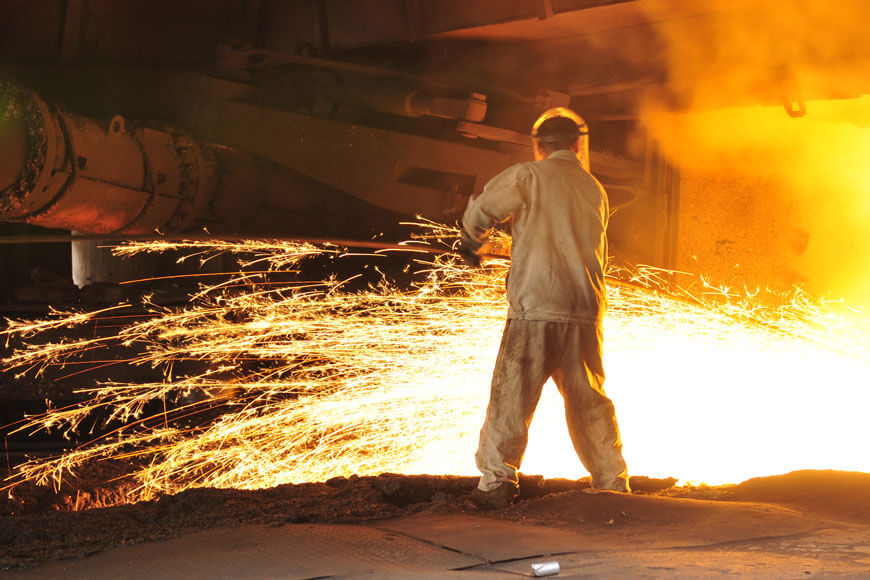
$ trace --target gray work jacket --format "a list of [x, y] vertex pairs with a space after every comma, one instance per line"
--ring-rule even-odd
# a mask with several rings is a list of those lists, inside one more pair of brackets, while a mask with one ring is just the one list
[[601, 184], [581, 166], [574, 153], [568, 150], [559, 150], [543, 160], [519, 163], [501, 172], [489, 181], [480, 194], [470, 199], [462, 220], [464, 233], [482, 243], [493, 224], [513, 217], [511, 263], [507, 286], [510, 319], [581, 323], [599, 323], [604, 313], [606, 300], [604, 273], [607, 257], [606, 230], [609, 212], [607, 196]]

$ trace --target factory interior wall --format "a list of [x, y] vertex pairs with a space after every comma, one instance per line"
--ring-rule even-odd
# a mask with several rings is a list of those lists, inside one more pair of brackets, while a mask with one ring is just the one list
[[[711, 283], [730, 287], [769, 288], [774, 291], [787, 292], [800, 285], [815, 295], [824, 291], [824, 277], [817, 276], [824, 266], [824, 257], [811, 251], [812, 235], [801, 227], [798, 208], [794, 202], [789, 203], [782, 186], [769, 178], [715, 170], [683, 167], [681, 171], [680, 200], [676, 269], [704, 276]], [[699, 282], [699, 277], [694, 275], [690, 278], [682, 277], [681, 283]]]

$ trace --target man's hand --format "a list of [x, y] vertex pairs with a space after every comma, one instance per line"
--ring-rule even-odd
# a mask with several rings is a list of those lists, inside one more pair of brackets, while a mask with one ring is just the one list
[[474, 240], [463, 230], [460, 237], [460, 241], [456, 251], [467, 265], [474, 268], [480, 267], [481, 263], [481, 259], [478, 250], [481, 246], [481, 244], [475, 240]]
[[459, 255], [468, 266], [473, 268], [477, 268], [481, 266], [481, 259], [479, 254], [475, 251], [466, 246], [460, 244], [458, 251]]

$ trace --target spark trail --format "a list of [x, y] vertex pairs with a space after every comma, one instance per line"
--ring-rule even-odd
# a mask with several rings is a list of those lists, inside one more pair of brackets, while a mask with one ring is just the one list
[[[202, 287], [188, 307], [173, 310], [151, 305], [152, 318], [124, 328], [112, 339], [145, 352], [136, 363], [165, 369], [165, 380], [146, 384], [113, 382], [86, 390], [87, 402], [31, 418], [22, 430], [58, 429], [73, 432], [95, 413], [103, 413], [114, 431], [61, 456], [22, 464], [8, 485], [25, 480], [57, 484], [66, 475], [97, 461], [129, 458], [138, 488], [127, 502], [199, 486], [257, 488], [358, 474], [397, 473], [474, 474], [473, 454], [488, 395], [488, 383], [506, 313], [503, 288], [508, 262], [492, 259], [484, 270], [470, 271], [447, 254], [427, 261], [418, 281], [406, 289], [384, 282], [360, 291], [350, 291], [345, 280], [272, 284], [268, 272], [282, 273], [314, 255], [330, 253], [340, 260], [338, 248], [291, 243], [254, 241], [227, 245], [195, 242], [169, 244], [135, 243], [117, 249], [121, 254], [187, 248], [204, 260], [223, 250], [245, 255], [243, 266], [265, 270], [265, 275], [240, 272], [226, 283]], [[719, 483], [802, 468], [870, 469], [860, 450], [869, 430], [856, 414], [867, 402], [867, 387], [855, 377], [869, 376], [868, 335], [864, 319], [846, 307], [816, 303], [799, 295], [779, 307], [762, 306], [759, 299], [701, 285], [700, 292], [669, 289], [651, 269], [610, 285], [605, 350], [609, 394], [615, 401], [631, 473]], [[571, 449], [555, 389], [548, 385], [533, 424], [524, 472], [578, 478], [585, 475]], [[24, 372], [61, 365], [92, 342], [70, 342], [58, 344], [32, 344], [3, 362]], [[42, 327], [83, 324], [102, 313], [62, 315], [41, 323], [13, 322], [4, 334], [31, 336]], [[454, 230], [430, 224], [424, 237], [429, 243], [456, 238]], [[179, 360], [200, 360], [205, 371], [179, 376], [172, 365]]]

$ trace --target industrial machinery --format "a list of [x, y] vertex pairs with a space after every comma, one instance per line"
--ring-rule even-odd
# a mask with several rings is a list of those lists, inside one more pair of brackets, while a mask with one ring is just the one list
[[[394, 225], [413, 215], [448, 223], [458, 218], [468, 198], [501, 169], [532, 156], [527, 132], [539, 112], [566, 104], [584, 116], [591, 128], [591, 170], [606, 186], [615, 210], [608, 233], [615, 262], [730, 276], [735, 263], [757, 263], [750, 282], [786, 286], [808, 278], [823, 254], [802, 253], [812, 229], [780, 227], [765, 257], [755, 251], [755, 240], [772, 235], [763, 224], [781, 213], [773, 205], [752, 217], [730, 208], [727, 197], [711, 195], [708, 175], [683, 173], [677, 146], [666, 153], [650, 130], [649, 109], [681, 112], [702, 102], [708, 108], [763, 104], [776, 106], [785, 118], [805, 116], [810, 98], [850, 98], [866, 92], [861, 75], [863, 36], [844, 24], [838, 39], [823, 43], [800, 22], [834, 18], [822, 2], [808, 1], [802, 9], [764, 1], [714, 2], [639, 0], [479, 0], [463, 3], [434, 0], [157, 0], [150, 2], [102, 0], [17, 0], [0, 5], [0, 220], [7, 236], [63, 235], [88, 233], [115, 236], [178, 234], [367, 238], [374, 235], [399, 238]], [[95, 243], [75, 241], [73, 265], [50, 256], [69, 255], [68, 245], [4, 249], [5, 297], [37, 261], [73, 271], [77, 284], [120, 276], [100, 265]], [[768, 23], [753, 38], [758, 53], [743, 70], [733, 51], [752, 22]], [[794, 38], [797, 50], [779, 41], [785, 34]], [[729, 184], [750, 193], [755, 184]]]
[[[3, 132], [0, 183], [0, 220], [84, 234], [128, 235], [194, 233], [273, 236], [395, 237], [395, 224], [415, 215], [449, 224], [460, 216], [468, 198], [501, 169], [531, 157], [528, 129], [538, 113], [553, 106], [570, 105], [570, 95], [531, 83], [521, 87], [463, 75], [427, 74], [418, 54], [406, 55], [385, 67], [383, 57], [354, 54], [359, 45], [383, 46], [387, 37], [349, 40], [349, 49], [339, 50], [341, 34], [349, 24], [329, 21], [352, 17], [352, 6], [319, 2], [226, 2], [209, 5], [215, 14], [237, 23], [214, 22], [195, 12], [199, 3], [156, 3], [146, 9], [132, 4], [123, 9], [98, 2], [72, 2], [68, 6], [42, 7], [40, 13], [64, 20], [59, 59], [36, 79], [33, 65], [20, 64], [35, 55], [7, 54], [18, 59], [0, 86]], [[594, 168], [620, 206], [638, 196], [641, 166], [626, 159], [594, 151]], [[117, 277], [121, 274], [105, 267], [105, 253], [92, 242], [74, 242], [72, 271], [77, 284]], [[193, 37], [171, 37], [169, 43], [184, 52], [174, 53], [152, 41], [140, 49], [108, 27], [110, 23], [130, 27], [127, 32], [138, 38], [179, 34], [182, 23], [212, 26]], [[362, 13], [357, 32], [365, 34], [365, 25], [390, 21], [398, 7], [385, 4]], [[298, 29], [293, 43], [272, 26], [290, 26], [292, 18], [310, 13], [320, 23], [312, 29]], [[135, 81], [146, 81], [137, 94], [123, 94], [113, 101], [105, 95]], [[7, 21], [24, 19], [34, 7], [20, 3], [6, 11]], [[175, 67], [144, 71], [143, 66], [170, 60]], [[197, 66], [177, 67], [177, 61], [202, 60]], [[162, 13], [174, 15], [170, 22], [154, 21]], [[471, 22], [454, 22], [449, 28], [465, 29]], [[435, 3], [419, 9], [441, 11]], [[120, 58], [130, 64], [107, 64]]]

